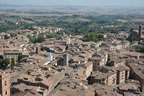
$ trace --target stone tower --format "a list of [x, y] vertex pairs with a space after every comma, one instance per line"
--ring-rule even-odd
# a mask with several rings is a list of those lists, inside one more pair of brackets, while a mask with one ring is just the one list
[[65, 53], [63, 57], [64, 63], [65, 66], [69, 66], [68, 53]]
[[0, 96], [10, 96], [10, 74], [5, 72], [0, 72]]
[[142, 26], [140, 24], [139, 29], [139, 40], [141, 40], [142, 36]]

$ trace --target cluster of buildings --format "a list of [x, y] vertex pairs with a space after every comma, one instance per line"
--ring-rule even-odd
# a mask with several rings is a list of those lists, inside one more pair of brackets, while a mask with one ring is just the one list
[[[8, 58], [12, 64], [13, 59], [14, 62], [19, 64], [10, 69], [4, 71], [0, 69], [0, 96], [143, 96], [144, 94], [144, 71], [143, 65], [144, 59], [144, 55], [140, 53], [134, 52], [129, 51], [130, 42], [125, 39], [129, 36], [124, 32], [117, 34], [110, 33], [104, 34], [104, 41], [96, 42], [84, 42], [81, 40], [82, 36], [64, 36], [60, 38], [53, 38], [47, 39], [41, 43], [37, 43], [33, 44], [29, 42], [29, 40], [26, 35], [28, 34], [32, 35], [34, 33], [27, 30], [19, 32], [16, 32], [16, 36], [11, 37], [5, 40], [2, 33], [0, 36], [0, 50], [2, 58]], [[20, 62], [18, 60], [20, 56], [24, 56], [23, 57]], [[5, 35], [9, 35], [8, 33]]]
[[130, 40], [133, 41], [138, 41], [139, 43], [143, 43], [144, 41], [144, 37], [143, 26], [141, 25], [139, 25], [138, 30], [131, 30], [130, 36]]
[[33, 28], [40, 32], [41, 33], [49, 32], [52, 33], [54, 32], [55, 33], [60, 31], [64, 29], [56, 27], [49, 27], [51, 26], [45, 27], [40, 27], [34, 26]]
[[[30, 30], [30, 32], [28, 33], [30, 35], [34, 37], [38, 37], [39, 34], [45, 34], [44, 37], [46, 37], [47, 34], [44, 33], [57, 33], [57, 32], [60, 32], [61, 30], [63, 30], [62, 28], [58, 28], [58, 27], [43, 27], [41, 28], [41, 27], [34, 26], [34, 28], [36, 30], [32, 31]], [[30, 34], [29, 33], [30, 33]]]
[[100, 46], [102, 47], [111, 51], [113, 51], [123, 49], [129, 48], [130, 44], [130, 42], [125, 39], [128, 38], [129, 35], [128, 34], [124, 32], [120, 32], [119, 34], [109, 33], [105, 34], [104, 36], [105, 40], [104, 41], [106, 42], [102, 42], [104, 43]]

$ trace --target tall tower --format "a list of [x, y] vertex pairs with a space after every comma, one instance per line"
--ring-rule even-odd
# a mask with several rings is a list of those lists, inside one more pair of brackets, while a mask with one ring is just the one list
[[40, 46], [37, 46], [36, 49], [36, 54], [40, 55]]
[[69, 66], [68, 53], [64, 54], [63, 58], [64, 62], [65, 67], [66, 66]]
[[53, 56], [51, 52], [48, 52], [48, 60], [51, 61], [53, 60]]
[[142, 26], [140, 24], [139, 29], [139, 40], [141, 40], [142, 36]]
[[1, 72], [0, 73], [0, 96], [10, 96], [10, 74], [9, 73]]
[[67, 44], [71, 44], [71, 38], [67, 38]]

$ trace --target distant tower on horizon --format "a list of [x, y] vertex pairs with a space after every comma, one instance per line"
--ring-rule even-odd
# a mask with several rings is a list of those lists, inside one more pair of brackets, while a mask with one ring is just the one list
[[10, 74], [9, 73], [1, 72], [0, 73], [0, 96], [10, 96]]
[[36, 54], [40, 55], [40, 46], [37, 46], [36, 49]]
[[139, 39], [143, 38], [142, 37], [142, 27], [143, 26], [139, 25]]
[[144, 29], [143, 31], [144, 26], [140, 25], [138, 27], [138, 31], [136, 30], [131, 30], [130, 36], [130, 40], [133, 41], [138, 41], [140, 43], [144, 43]]
[[65, 66], [69, 66], [69, 62], [68, 53], [65, 53], [63, 57], [64, 63]]

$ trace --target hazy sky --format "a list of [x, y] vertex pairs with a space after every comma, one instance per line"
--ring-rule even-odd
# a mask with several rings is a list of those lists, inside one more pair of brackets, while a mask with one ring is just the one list
[[3, 4], [7, 4], [22, 5], [81, 5], [96, 6], [123, 6], [138, 7], [143, 7], [144, 5], [144, 0], [0, 0], [0, 3]]

